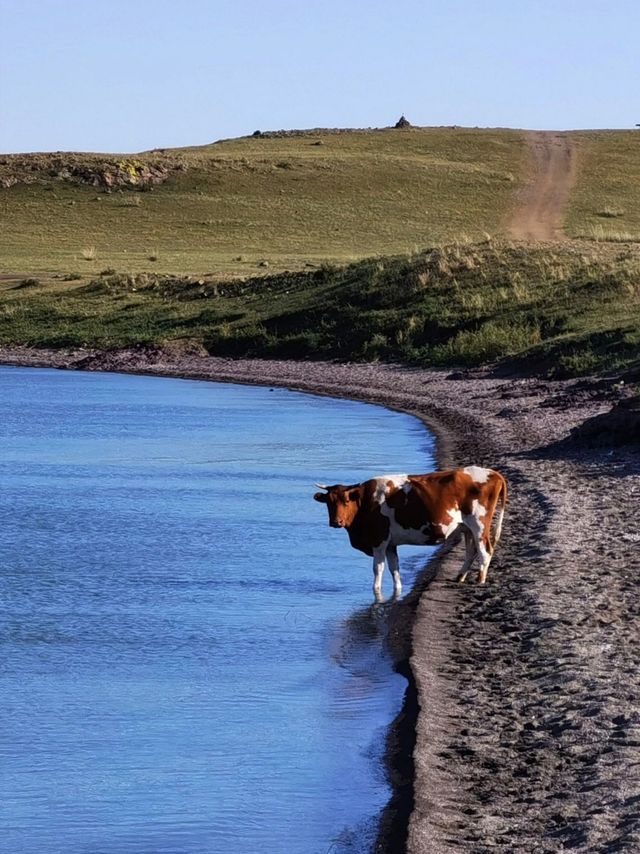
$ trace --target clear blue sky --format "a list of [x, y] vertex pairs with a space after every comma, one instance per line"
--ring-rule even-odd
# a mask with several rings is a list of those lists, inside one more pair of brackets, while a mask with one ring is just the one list
[[0, 151], [66, 150], [133, 151], [155, 147], [197, 144], [267, 129], [326, 126], [361, 127], [389, 125], [404, 112], [413, 124], [544, 128], [631, 127], [640, 120], [640, 0], [287, 0], [35, 0], [0, 0]]

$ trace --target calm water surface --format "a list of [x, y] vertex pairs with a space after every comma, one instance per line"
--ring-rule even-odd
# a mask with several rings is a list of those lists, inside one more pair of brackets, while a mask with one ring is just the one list
[[[312, 501], [313, 482], [355, 481], [375, 473], [429, 470], [431, 441], [417, 420], [373, 406], [277, 390], [154, 378], [0, 367], [2, 460], [0, 466], [0, 593], [2, 645], [0, 756], [0, 851], [13, 852], [112, 854], [217, 852], [306, 854], [370, 850], [376, 817], [390, 795], [380, 763], [385, 728], [400, 708], [405, 682], [393, 673], [383, 649], [386, 606], [371, 607], [369, 558], [350, 549], [345, 532], [328, 529], [325, 507]], [[426, 550], [401, 550], [406, 589], [427, 556]]]

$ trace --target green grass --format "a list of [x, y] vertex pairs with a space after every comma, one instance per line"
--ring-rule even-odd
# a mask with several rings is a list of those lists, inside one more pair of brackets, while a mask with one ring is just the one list
[[578, 149], [578, 164], [577, 179], [570, 198], [566, 222], [566, 232], [573, 237], [584, 237], [599, 241], [625, 242], [633, 240], [640, 241], [640, 130], [634, 131], [612, 131], [574, 132], [572, 136]]
[[640, 354], [640, 257], [634, 247], [571, 243], [548, 246], [489, 242], [478, 244], [455, 244], [410, 256], [367, 260], [342, 267], [323, 266], [314, 270], [225, 283], [206, 278], [176, 279], [159, 275], [105, 275], [87, 283], [57, 281], [21, 287], [19, 280], [5, 280], [0, 295], [0, 343], [58, 347], [84, 345], [108, 348], [188, 339], [200, 342], [215, 355], [393, 361], [409, 364], [437, 366], [478, 365], [505, 358], [517, 370], [559, 376], [620, 369], [638, 361]]
[[[107, 267], [133, 272], [214, 273], [222, 278], [249, 276], [263, 270], [294, 270], [325, 262], [341, 264], [364, 257], [404, 253], [443, 242], [500, 233], [514, 199], [523, 152], [523, 136], [518, 131], [458, 129], [384, 130], [344, 132], [313, 132], [231, 140], [200, 147], [146, 153], [132, 157], [113, 155], [37, 155], [0, 158], [0, 269], [30, 275], [79, 272], [94, 274]], [[169, 170], [168, 180], [145, 193], [133, 187], [108, 192], [70, 177], [57, 177], [63, 169], [97, 173], [106, 165], [120, 164], [124, 171], [134, 164], [152, 164]], [[5, 187], [17, 175], [20, 182]]]

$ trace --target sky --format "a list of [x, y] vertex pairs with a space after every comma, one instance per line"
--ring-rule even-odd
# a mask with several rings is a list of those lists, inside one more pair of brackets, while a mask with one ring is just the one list
[[197, 145], [263, 130], [287, 128], [388, 126], [404, 113], [413, 124], [560, 129], [633, 126], [640, 121], [640, 2], [636, 0], [322, 0], [81, 0], [0, 0], [0, 152], [69, 150], [131, 152], [158, 147]]

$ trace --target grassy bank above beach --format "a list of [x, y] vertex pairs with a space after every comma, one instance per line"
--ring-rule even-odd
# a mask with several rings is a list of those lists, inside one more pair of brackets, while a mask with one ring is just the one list
[[107, 269], [87, 282], [5, 278], [0, 289], [0, 343], [53, 347], [79, 346], [105, 348], [163, 344], [168, 341], [196, 341], [214, 355], [369, 361], [378, 360], [425, 366], [481, 365], [503, 358], [513, 370], [560, 376], [621, 369], [637, 361], [640, 350], [640, 256], [635, 246], [576, 242], [533, 246], [488, 241], [478, 244], [455, 244], [407, 256], [367, 260], [341, 267], [323, 265], [315, 269], [223, 283], [214, 277], [172, 277], [153, 274], [122, 274]]

